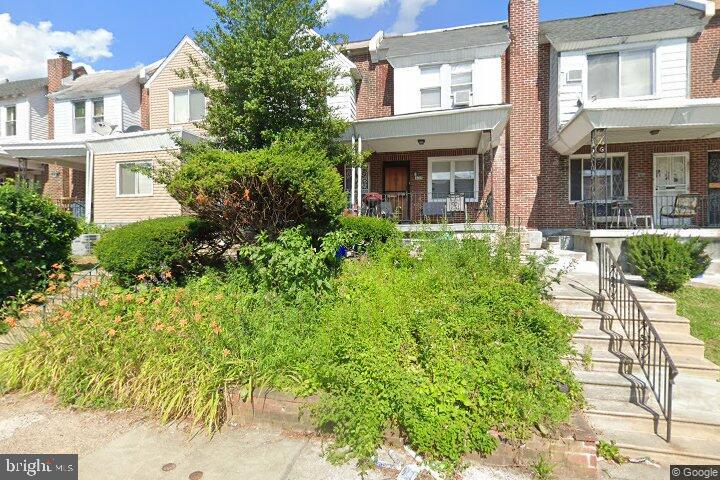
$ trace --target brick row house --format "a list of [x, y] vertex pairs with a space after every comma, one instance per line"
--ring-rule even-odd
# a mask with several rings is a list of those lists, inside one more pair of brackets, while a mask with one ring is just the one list
[[509, 0], [508, 20], [393, 36], [378, 32], [372, 39], [347, 45], [347, 54], [357, 67], [356, 118], [346, 137], [372, 154], [365, 170], [346, 173], [346, 184], [353, 186], [355, 210], [394, 216], [403, 222], [430, 221], [435, 216], [451, 222], [492, 222], [518, 225], [552, 234], [563, 231], [720, 226], [720, 21], [713, 2], [684, 0], [665, 6], [545, 22], [538, 21], [538, 0]]
[[[343, 169], [349, 207], [360, 213], [390, 216], [402, 223], [431, 222], [513, 224], [553, 234], [559, 232], [689, 226], [709, 228], [720, 225], [720, 26], [713, 0], [678, 0], [676, 4], [586, 17], [540, 22], [538, 0], [509, 0], [507, 20], [398, 35], [375, 34], [371, 40], [348, 43], [336, 59], [343, 71], [341, 94], [328, 100], [350, 125], [344, 139], [370, 155], [366, 167]], [[172, 160], [173, 136], [196, 141], [203, 133], [194, 124], [205, 115], [205, 98], [175, 73], [202, 51], [186, 36], [166, 58], [146, 67], [87, 75], [63, 55], [49, 60], [47, 78], [0, 83], [0, 178], [18, 171], [39, 181], [48, 196], [100, 224], [118, 224], [179, 213], [180, 207], [161, 187], [132, 167]]]

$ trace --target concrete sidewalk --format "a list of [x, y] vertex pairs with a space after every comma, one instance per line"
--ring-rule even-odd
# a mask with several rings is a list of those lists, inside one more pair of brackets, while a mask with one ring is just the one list
[[[347, 480], [360, 478], [360, 472], [352, 465], [333, 466], [322, 457], [322, 444], [319, 439], [264, 426], [244, 428], [230, 426], [211, 438], [202, 431], [194, 436], [182, 425], [161, 426], [135, 412], [78, 411], [57, 406], [53, 399], [37, 395], [0, 395], [0, 453], [78, 453], [80, 479], [95, 480], [163, 480], [198, 479], [241, 480]], [[530, 476], [515, 469], [500, 469], [474, 465], [462, 474], [464, 480], [529, 480]], [[414, 464], [407, 452], [382, 449], [380, 457], [397, 465]], [[371, 470], [364, 478], [370, 480], [397, 479], [399, 470], [391, 468]], [[430, 479], [429, 474], [423, 473], [417, 480]]]

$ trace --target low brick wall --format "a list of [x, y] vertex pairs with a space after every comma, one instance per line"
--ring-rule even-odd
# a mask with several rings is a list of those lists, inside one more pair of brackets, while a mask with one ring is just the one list
[[[493, 466], [518, 466], [531, 467], [541, 454], [555, 466], [554, 472], [555, 478], [591, 479], [600, 478], [596, 452], [597, 438], [583, 417], [576, 413], [569, 426], [553, 439], [535, 436], [520, 445], [513, 445], [503, 442], [488, 458], [474, 453], [467, 455], [465, 459]], [[254, 394], [251, 402], [243, 400], [245, 396], [238, 388], [226, 392], [225, 397], [227, 420], [243, 426], [258, 424], [267, 424], [304, 433], [312, 433], [316, 431], [310, 417], [309, 406], [317, 401], [317, 397], [299, 398], [269, 389]], [[403, 442], [398, 432], [386, 432], [385, 443], [402, 448]]]

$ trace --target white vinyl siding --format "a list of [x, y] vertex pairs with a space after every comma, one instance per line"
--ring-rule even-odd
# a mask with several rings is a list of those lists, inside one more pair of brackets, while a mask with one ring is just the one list
[[153, 182], [151, 178], [135, 169], [141, 167], [151, 167], [153, 162], [148, 161], [144, 162], [117, 162], [117, 197], [128, 196], [152, 196], [153, 190]]
[[[560, 52], [557, 61], [557, 70], [552, 71], [551, 85], [557, 79], [557, 97], [554, 101], [557, 111], [555, 117], [560, 128], [570, 120], [579, 108], [579, 102], [585, 104], [593, 101], [591, 88], [596, 88], [591, 85], [588, 56], [599, 54], [618, 54], [617, 98], [627, 98], [629, 102], [634, 98], [682, 98], [689, 97], [688, 69], [688, 41], [684, 38], [637, 44], [628, 44], [616, 47], [601, 48], [581, 51]], [[581, 71], [582, 81], [578, 82], [568, 81], [567, 74], [572, 71]], [[644, 54], [631, 52], [652, 52], [652, 61]], [[623, 69], [622, 55], [626, 55], [627, 68]], [[623, 92], [621, 80], [625, 81], [626, 87]], [[650, 60], [651, 65], [649, 75], [647, 64]], [[634, 76], [638, 81], [632, 86]]]
[[48, 139], [48, 101], [46, 95], [46, 91], [44, 90], [39, 90], [28, 95], [29, 113], [30, 122], [29, 129], [29, 139]]
[[122, 100], [122, 123], [121, 127], [123, 131], [132, 126], [141, 126], [141, 86], [136, 82], [131, 82], [121, 89]]
[[[452, 101], [453, 79], [453, 67], [456, 73], [455, 78], [458, 82], [461, 78], [457, 68], [470, 69], [465, 76], [466, 80], [471, 92], [471, 106], [488, 105], [494, 105], [503, 103], [502, 92], [502, 63], [500, 57], [489, 57], [467, 62], [430, 65], [419, 65], [395, 68], [393, 72], [394, 80], [394, 114], [399, 115], [419, 112], [425, 110], [450, 109], [454, 106]], [[438, 106], [438, 96], [440, 101]]]

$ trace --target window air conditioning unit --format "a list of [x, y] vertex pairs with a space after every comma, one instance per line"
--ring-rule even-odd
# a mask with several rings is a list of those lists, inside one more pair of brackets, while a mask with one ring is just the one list
[[571, 70], [566, 73], [566, 82], [569, 83], [577, 83], [582, 82], [582, 70], [578, 69], [574, 70]]
[[470, 106], [471, 100], [471, 90], [461, 90], [454, 93], [453, 98], [453, 106], [455, 107], [466, 106]]

